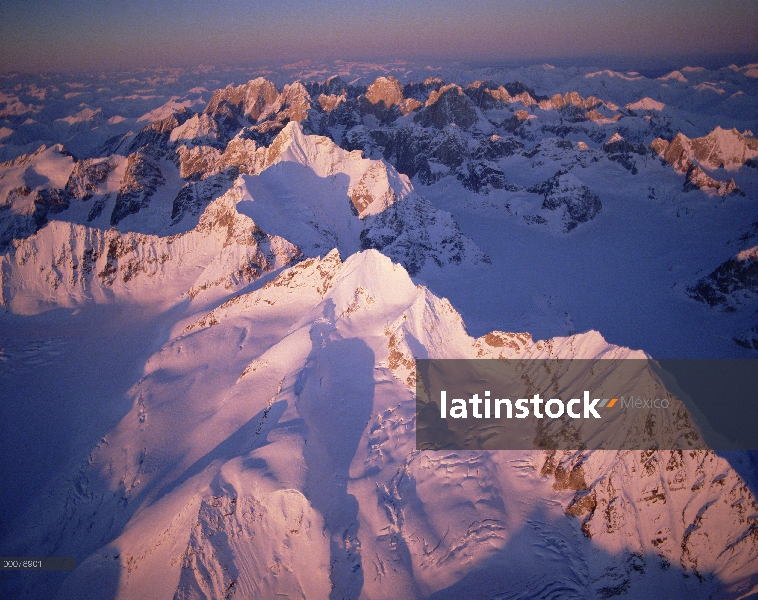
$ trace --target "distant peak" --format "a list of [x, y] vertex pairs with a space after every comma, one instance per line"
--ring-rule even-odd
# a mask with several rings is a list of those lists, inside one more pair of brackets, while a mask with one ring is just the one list
[[669, 81], [667, 80], [677, 81], [681, 83], [687, 83], [688, 81], [680, 71], [675, 70], [663, 76], [658, 78], [659, 81]]
[[611, 144], [615, 142], [619, 142], [624, 140], [623, 136], [618, 132], [615, 132], [608, 141], [607, 144]]
[[395, 105], [402, 105], [404, 98], [403, 89], [400, 83], [396, 78], [390, 76], [388, 77], [378, 77], [368, 88], [365, 95], [366, 99], [372, 104], [377, 104], [383, 101], [386, 108]]

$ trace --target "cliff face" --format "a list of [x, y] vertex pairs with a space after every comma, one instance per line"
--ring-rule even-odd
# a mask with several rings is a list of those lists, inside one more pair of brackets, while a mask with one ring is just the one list
[[123, 296], [138, 302], [148, 302], [157, 295], [163, 301], [176, 300], [185, 295], [191, 298], [206, 290], [217, 287], [226, 293], [250, 283], [264, 274], [297, 260], [301, 255], [298, 248], [280, 237], [266, 235], [251, 219], [235, 211], [235, 195], [230, 193], [209, 204], [196, 227], [187, 233], [165, 237], [128, 232], [121, 233], [114, 229], [101, 230], [56, 220], [34, 235], [14, 244], [14, 248], [2, 258], [2, 297], [4, 306], [16, 312], [32, 314], [58, 306], [71, 307], [92, 302], [109, 302]]
[[740, 190], [732, 179], [725, 181], [719, 181], [706, 174], [701, 166], [711, 171], [722, 168], [728, 171], [734, 171], [758, 155], [758, 140], [738, 133], [736, 129], [726, 130], [716, 127], [710, 134], [699, 138], [691, 139], [679, 132], [671, 142], [658, 138], [651, 143], [651, 147], [666, 162], [672, 165], [678, 172], [687, 174], [685, 191], [696, 189], [713, 189], [720, 197]]

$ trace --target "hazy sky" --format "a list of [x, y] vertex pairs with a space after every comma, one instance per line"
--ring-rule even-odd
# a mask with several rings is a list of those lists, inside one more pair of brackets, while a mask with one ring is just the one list
[[330, 0], [320, 1], [286, 0], [244, 2], [237, 0], [0, 0], [0, 70], [83, 70], [109, 68], [276, 62], [306, 59], [396, 59], [510, 61], [551, 58], [683, 55], [714, 53], [753, 53], [758, 51], [758, 0]]

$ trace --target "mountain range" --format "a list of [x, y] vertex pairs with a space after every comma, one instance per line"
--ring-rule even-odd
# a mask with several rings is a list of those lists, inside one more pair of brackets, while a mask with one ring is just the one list
[[[422, 77], [360, 65], [334, 76], [302, 72], [207, 88], [196, 75], [164, 84], [171, 98], [139, 99], [140, 112], [119, 121], [107, 111], [78, 107], [67, 122], [48, 102], [44, 79], [21, 85], [5, 77], [2, 115], [4, 164], [0, 165], [0, 382], [3, 402], [0, 555], [77, 557], [73, 573], [11, 573], [0, 582], [4, 596], [40, 598], [211, 598], [295, 596], [313, 598], [747, 597], [758, 590], [758, 458], [754, 451], [418, 451], [415, 445], [415, 358], [563, 359], [568, 358], [756, 358], [757, 348], [758, 143], [751, 132], [758, 85], [748, 65], [714, 72], [682, 69], [660, 80], [633, 73], [538, 67], [514, 72], [449, 70]], [[93, 98], [125, 97], [146, 83], [114, 80]], [[49, 120], [32, 131], [31, 114]]]

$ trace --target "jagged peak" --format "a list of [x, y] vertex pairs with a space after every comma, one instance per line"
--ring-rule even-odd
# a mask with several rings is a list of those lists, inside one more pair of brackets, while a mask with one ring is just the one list
[[204, 112], [212, 114], [216, 113], [222, 104], [226, 103], [245, 116], [249, 116], [252, 120], [258, 120], [280, 108], [280, 92], [274, 84], [261, 76], [237, 87], [231, 85], [213, 92], [211, 99], [206, 107]]
[[735, 128], [725, 129], [717, 125], [710, 133], [705, 136], [706, 139], [710, 139], [716, 141], [721, 145], [733, 143], [736, 141], [743, 144], [749, 144], [755, 140], [748, 131], [741, 133]]
[[749, 261], [758, 262], [758, 246], [754, 246], [752, 247], [741, 251], [736, 255], [736, 259], [740, 261]]
[[466, 86], [466, 89], [473, 88], [477, 89], [481, 88], [488, 89], [497, 89], [498, 86], [491, 80], [477, 80], [470, 83]]
[[624, 139], [619, 132], [615, 132], [608, 140], [605, 144], [612, 144], [616, 142], [620, 142], [625, 140]]
[[384, 77], [380, 75], [368, 88], [364, 97], [372, 104], [377, 104], [383, 101], [386, 108], [395, 105], [402, 105], [404, 100], [403, 88], [399, 81], [393, 76]]
[[389, 257], [374, 249], [368, 249], [352, 255], [343, 262], [340, 275], [335, 282], [345, 282], [345, 287], [353, 289], [361, 287], [377, 294], [386, 294], [391, 297], [412, 293], [416, 288], [406, 270], [402, 265], [393, 262]]
[[349, 94], [347, 93], [354, 89], [348, 84], [338, 75], [333, 75], [328, 78], [322, 83], [311, 82], [305, 86], [314, 93], [323, 94], [327, 96], [332, 95], [340, 96]]
[[284, 85], [282, 92], [285, 95], [289, 94], [296, 95], [308, 95], [306, 88], [300, 80], [297, 80], [293, 82]]
[[340, 147], [328, 137], [304, 134], [299, 122], [291, 121], [280, 132], [266, 151], [265, 167], [281, 162], [295, 162], [311, 168], [321, 177], [328, 177], [343, 171], [350, 179], [350, 192], [351, 198], [360, 217], [379, 212], [398, 198], [404, 197], [412, 192], [411, 182], [383, 160], [366, 159], [360, 150], [348, 151]]
[[459, 85], [454, 83], [450, 83], [443, 86], [437, 90], [433, 90], [430, 94], [425, 104], [426, 108], [438, 102], [443, 96], [448, 95], [465, 96], [464, 89]]
[[690, 139], [680, 131], [669, 144], [660, 138], [653, 141], [651, 145], [661, 157], [681, 172], [686, 172], [694, 161], [711, 170], [723, 167], [729, 170], [737, 169], [748, 160], [758, 156], [758, 140], [738, 132], [735, 128], [725, 130], [719, 126], [703, 137]]
[[[553, 95], [550, 99], [541, 100], [537, 102], [541, 109], [561, 109], [565, 107], [572, 106], [577, 108], [592, 109], [604, 104], [615, 111], [609, 104], [603, 102], [594, 96], [583, 98], [577, 91], [569, 91], [562, 95], [558, 94]], [[526, 91], [516, 98], [521, 100], [527, 106], [537, 101]]]
[[647, 96], [636, 102], [625, 105], [626, 110], [640, 110], [649, 111], [653, 110], [658, 111], [662, 111], [666, 105], [662, 102], [659, 102]]
[[438, 129], [444, 129], [451, 125], [467, 129], [478, 123], [486, 123], [480, 110], [459, 85], [452, 83], [431, 92], [424, 106], [413, 119], [424, 127], [432, 126]]
[[351, 156], [357, 159], [362, 158], [362, 153], [358, 151], [350, 152], [342, 149], [329, 138], [324, 136], [305, 135], [299, 122], [291, 120], [279, 133], [266, 151], [266, 166], [284, 161], [295, 162], [311, 167], [321, 176], [328, 176], [333, 174], [336, 163]]
[[292, 83], [285, 85], [282, 91], [280, 99], [283, 107], [289, 107], [288, 114], [291, 121], [301, 121], [308, 117], [308, 111], [311, 107], [311, 96], [300, 81], [296, 81]]

